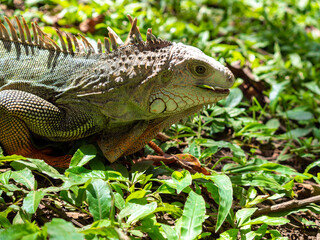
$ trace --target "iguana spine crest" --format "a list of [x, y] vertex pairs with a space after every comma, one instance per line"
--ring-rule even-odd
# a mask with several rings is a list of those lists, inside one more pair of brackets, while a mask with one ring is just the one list
[[[104, 52], [103, 50], [102, 43], [100, 39], [97, 42], [97, 51], [83, 35], [78, 34], [82, 41], [82, 43], [78, 40], [76, 36], [66, 32], [62, 32], [58, 29], [55, 29], [60, 41], [61, 47], [57, 43], [41, 30], [37, 22], [32, 22], [30, 30], [23, 16], [21, 16], [22, 24], [17, 16], [15, 16], [18, 32], [8, 18], [4, 16], [5, 21], [9, 27], [9, 31], [0, 20], [0, 40], [3, 40], [25, 44], [38, 47], [44, 49], [71, 54], [76, 53], [94, 54], [109, 53], [113, 50], [114, 51], [122, 47], [139, 43], [144, 43], [139, 29], [137, 25], [137, 18], [132, 18], [129, 14], [127, 16], [131, 24], [131, 28], [126, 40], [123, 42], [119, 36], [108, 26], [109, 36], [104, 38]], [[147, 31], [145, 44], [151, 44], [167, 46], [171, 44], [171, 42], [156, 38], [152, 33], [152, 29], [148, 27]], [[66, 43], [62, 36], [65, 35]], [[33, 34], [33, 39], [32, 41], [31, 30]], [[110, 41], [111, 43], [111, 49], [110, 46]]]

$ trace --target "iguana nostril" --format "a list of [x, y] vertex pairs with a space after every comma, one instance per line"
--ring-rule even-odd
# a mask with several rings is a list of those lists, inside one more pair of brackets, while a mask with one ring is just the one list
[[235, 81], [234, 75], [233, 74], [230, 70], [229, 68], [225, 68], [225, 75], [227, 76], [227, 80], [232, 83]]

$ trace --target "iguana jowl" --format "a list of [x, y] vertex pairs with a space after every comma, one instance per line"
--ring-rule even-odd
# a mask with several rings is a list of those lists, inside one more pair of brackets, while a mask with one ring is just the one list
[[7, 28], [0, 22], [0, 144], [7, 154], [20, 154], [27, 157], [42, 159], [53, 166], [67, 167], [71, 156], [51, 157], [32, 145], [32, 137], [38, 137], [59, 142], [64, 142], [83, 138], [94, 134], [98, 135], [98, 144], [106, 158], [112, 162], [124, 155], [133, 153], [141, 148], [164, 128], [200, 110], [203, 106], [214, 103], [227, 96], [234, 81], [232, 73], [225, 67], [215, 60], [194, 47], [158, 39], [151, 34], [151, 29], [147, 30], [146, 41], [143, 41], [137, 25], [137, 20], [128, 16], [132, 26], [125, 43], [109, 27], [109, 38], [105, 38], [103, 52], [101, 42], [98, 40], [97, 51], [81, 34], [82, 43], [74, 36], [57, 31], [60, 41], [60, 46], [41, 31], [36, 23], [32, 23], [30, 29], [22, 17], [22, 22], [16, 17], [17, 28], [5, 17]]

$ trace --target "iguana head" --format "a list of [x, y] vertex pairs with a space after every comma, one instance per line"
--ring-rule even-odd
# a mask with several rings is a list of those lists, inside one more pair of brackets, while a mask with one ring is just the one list
[[229, 92], [228, 88], [232, 86], [234, 82], [234, 77], [230, 70], [214, 59], [208, 56], [199, 49], [179, 43], [172, 46], [168, 65], [168, 69], [159, 73], [160, 82], [158, 80], [158, 86], [153, 89], [149, 98], [149, 112], [158, 115], [169, 115], [176, 114], [179, 112], [188, 111], [188, 109], [201, 107], [205, 105], [209, 105], [218, 101], [226, 97]]
[[[165, 126], [169, 125], [198, 111], [203, 107], [214, 103], [226, 97], [229, 92], [228, 88], [232, 86], [234, 82], [234, 77], [230, 70], [214, 59], [208, 56], [197, 48], [180, 43], [173, 43], [161, 40], [151, 42], [146, 42], [123, 46], [116, 51], [108, 55], [107, 59], [102, 59], [96, 71], [108, 73], [107, 78], [104, 82], [89, 89], [86, 92], [83, 96], [88, 99], [92, 93], [96, 89], [103, 94], [98, 94], [94, 93], [94, 97], [90, 101], [94, 101], [94, 105], [99, 106], [104, 115], [110, 118], [114, 122], [124, 122], [142, 120], [148, 120], [167, 118], [171, 119]], [[102, 82], [102, 73], [99, 77]], [[91, 84], [96, 82], [90, 80]], [[108, 70], [100, 70], [106, 68]]]

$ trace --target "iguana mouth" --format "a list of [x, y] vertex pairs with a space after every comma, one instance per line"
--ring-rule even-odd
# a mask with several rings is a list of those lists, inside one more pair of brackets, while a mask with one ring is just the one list
[[207, 89], [212, 91], [216, 93], [225, 94], [229, 94], [229, 89], [224, 88], [214, 87], [207, 85], [197, 85], [195, 86], [203, 89]]

